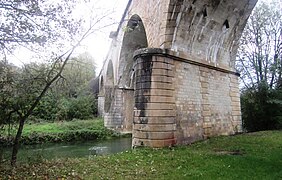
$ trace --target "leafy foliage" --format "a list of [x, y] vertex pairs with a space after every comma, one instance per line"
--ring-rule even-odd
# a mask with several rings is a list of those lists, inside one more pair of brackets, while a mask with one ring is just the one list
[[97, 115], [97, 100], [92, 94], [88, 94], [90, 95], [79, 96], [75, 98], [62, 97], [59, 99], [54, 99], [47, 95], [45, 98], [43, 98], [39, 105], [35, 110], [31, 119], [38, 120], [46, 121], [50, 121], [67, 120], [67, 121], [75, 119], [88, 119], [93, 117]]
[[90, 82], [95, 76], [95, 65], [92, 57], [88, 53], [84, 53], [76, 57], [71, 59], [65, 68], [62, 74], [62, 78], [57, 81], [51, 88], [36, 108], [33, 114], [33, 119], [40, 119], [50, 121], [62, 120], [83, 119], [87, 119], [97, 115], [97, 101], [90, 87]]
[[7, 61], [3, 60], [4, 61], [0, 61], [0, 114], [1, 118], [0, 119], [0, 125], [4, 124], [11, 123], [13, 118], [12, 117], [13, 113], [12, 106], [13, 98], [11, 98], [13, 95], [13, 85], [15, 81], [16, 71], [17, 68], [9, 64]]
[[245, 128], [248, 131], [255, 131], [271, 129], [278, 129], [282, 128], [281, 123], [281, 119], [282, 83], [282, 15], [279, 2], [272, 1], [274, 2], [259, 2], [250, 17], [244, 31], [241, 39], [237, 57], [237, 69], [241, 74], [241, 79], [244, 84], [241, 97], [242, 107], [242, 115]]
[[[48, 43], [55, 42], [63, 36], [66, 38], [70, 35], [64, 36], [64, 35], [69, 34], [73, 34], [79, 30], [80, 21], [74, 21], [72, 14], [72, 10], [77, 2], [78, 1], [49, 1], [41, 0], [21, 1], [7, 0], [0, 3], [1, 17], [2, 23], [0, 27], [0, 50], [6, 49], [11, 50], [10, 47], [17, 45], [22, 45], [24, 46], [33, 44], [42, 45]], [[65, 31], [61, 31], [63, 28]]]
[[[50, 121], [63, 120], [71, 120], [75, 118], [80, 119], [86, 119], [91, 118], [97, 114], [97, 101], [91, 91], [89, 84], [90, 80], [95, 76], [95, 67], [92, 63], [92, 69], [90, 64], [80, 64], [84, 62], [78, 62], [78, 60], [84, 61], [82, 60], [84, 59], [74, 58], [62, 74], [63, 78], [54, 83], [37, 105], [33, 110], [31, 119], [38, 119]], [[17, 68], [9, 64], [4, 64], [4, 60], [1, 67], [4, 69], [1, 72], [1, 84], [2, 86], [0, 95], [1, 99], [0, 104], [1, 108], [0, 112], [2, 117], [1, 120], [1, 124], [5, 124], [8, 122], [14, 122], [22, 114], [27, 113], [35, 99], [39, 96], [46, 82], [46, 79], [50, 73], [53, 66], [45, 63], [30, 63], [21, 68]]]
[[249, 89], [243, 92], [241, 96], [242, 113], [243, 123], [244, 127], [249, 131], [256, 131], [276, 129], [282, 129], [282, 90], [275, 90], [269, 89], [267, 85], [260, 85], [259, 89], [252, 88], [254, 89]]
[[58, 81], [56, 83], [52, 88], [52, 91], [57, 94], [60, 94], [64, 96], [72, 97], [76, 97], [79, 95], [85, 94], [85, 92], [89, 91], [89, 82], [94, 78], [95, 78], [96, 65], [94, 61], [94, 58], [87, 52], [83, 52], [85, 53], [80, 54], [77, 56], [72, 58], [66, 66], [62, 74], [62, 78]]

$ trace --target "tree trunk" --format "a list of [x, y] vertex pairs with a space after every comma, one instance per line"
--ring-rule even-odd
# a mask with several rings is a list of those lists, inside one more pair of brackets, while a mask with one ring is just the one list
[[16, 165], [17, 157], [18, 149], [19, 151], [20, 140], [22, 133], [25, 121], [25, 119], [24, 118], [20, 118], [20, 121], [17, 133], [15, 138], [14, 141], [12, 153], [11, 162], [11, 166], [15, 167], [14, 166]]

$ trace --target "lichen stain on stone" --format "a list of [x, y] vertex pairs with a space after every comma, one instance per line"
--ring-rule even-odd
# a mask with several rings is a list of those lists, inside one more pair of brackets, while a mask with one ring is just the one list
[[[140, 85], [141, 88], [139, 92], [141, 94], [137, 94], [136, 98], [136, 107], [138, 111], [139, 109], [139, 114], [138, 112], [139, 117], [145, 117], [146, 115], [146, 111], [147, 103], [151, 102], [150, 101], [150, 97], [151, 81], [148, 81], [142, 82], [142, 77], [147, 77], [145, 78], [151, 79], [152, 73], [152, 69], [153, 65], [152, 56], [141, 56], [143, 57], [139, 57], [142, 59], [141, 64], [141, 78], [135, 83], [140, 83], [141, 87]], [[147, 122], [149, 121], [144, 121], [143, 124]]]

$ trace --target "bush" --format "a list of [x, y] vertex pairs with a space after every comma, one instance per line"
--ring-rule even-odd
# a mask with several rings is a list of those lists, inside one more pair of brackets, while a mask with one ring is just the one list
[[257, 88], [252, 88], [244, 91], [241, 96], [242, 116], [243, 121], [243, 125], [246, 130], [251, 132], [254, 131], [281, 129], [282, 127], [282, 94], [281, 90], [277, 89], [273, 90], [268, 88], [267, 85], [261, 85]]
[[56, 118], [58, 102], [57, 98], [53, 96], [48, 94], [49, 95], [44, 96], [41, 100], [37, 107], [35, 108], [33, 113], [32, 115], [34, 116], [33, 119], [42, 119], [48, 121], [54, 121]]
[[87, 96], [82, 96], [75, 98], [71, 98], [65, 99], [67, 98], [62, 99], [59, 103], [57, 112], [56, 117], [57, 115], [57, 119], [65, 120], [82, 119], [86, 119], [91, 118], [97, 114], [97, 101], [93, 96], [89, 95]]
[[97, 115], [97, 101], [93, 95], [84, 95], [86, 94], [76, 97], [59, 97], [48, 95], [43, 98], [38, 106], [37, 106], [29, 120], [37, 122], [39, 120], [52, 122], [58, 120], [63, 120], [84, 119], [88, 119], [93, 117]]
[[92, 117], [95, 115], [96, 115], [96, 99], [92, 96], [80, 96], [82, 97], [74, 98], [70, 99], [70, 106], [69, 106], [67, 119], [71, 120], [76, 118], [77, 119], [87, 119]]

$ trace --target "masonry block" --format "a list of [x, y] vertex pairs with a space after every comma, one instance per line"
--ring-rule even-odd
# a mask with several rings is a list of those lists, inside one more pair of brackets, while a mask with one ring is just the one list
[[148, 146], [148, 147], [159, 148], [173, 146], [177, 143], [177, 140], [175, 138], [171, 139], [159, 140], [151, 140], [147, 139], [135, 138], [133, 136], [132, 145], [133, 147]]
[[146, 132], [171, 132], [176, 131], [176, 124], [172, 123], [174, 124], [137, 124], [134, 126], [134, 130]]
[[167, 131], [163, 132], [159, 131], [155, 132], [149, 131], [143, 131], [135, 130], [134, 128], [133, 133], [133, 137], [137, 139], [137, 138], [140, 139], [158, 140], [160, 140], [174, 139], [175, 138], [174, 131]]

